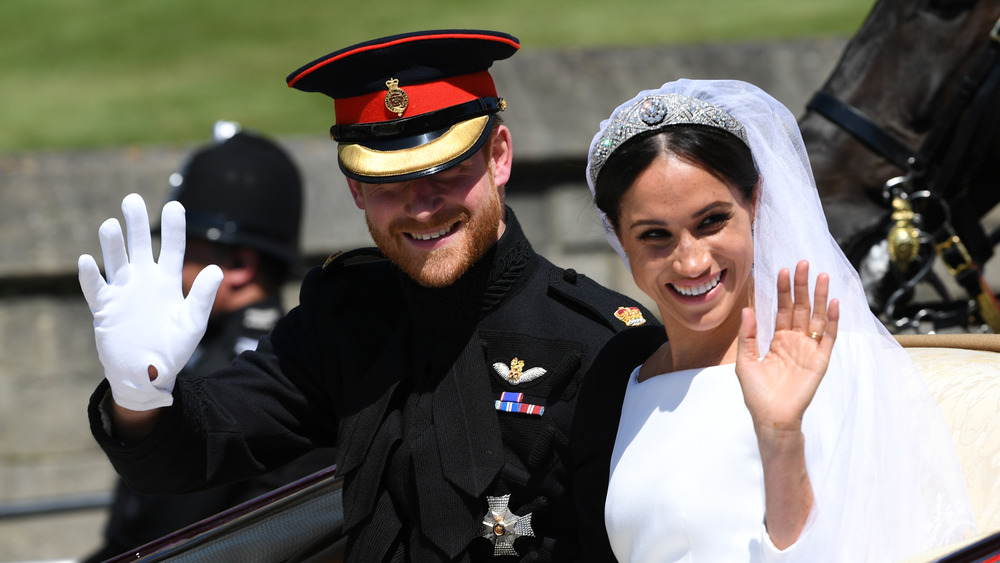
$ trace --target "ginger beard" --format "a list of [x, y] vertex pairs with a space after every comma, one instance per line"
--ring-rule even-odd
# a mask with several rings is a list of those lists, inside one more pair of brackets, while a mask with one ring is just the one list
[[490, 195], [476, 214], [464, 207], [441, 217], [437, 226], [444, 228], [459, 223], [459, 231], [451, 234], [452, 239], [444, 246], [421, 252], [409, 246], [409, 237], [405, 233], [415, 231], [426, 231], [429, 225], [404, 219], [393, 221], [388, 227], [383, 229], [374, 224], [366, 211], [365, 217], [371, 236], [383, 254], [420, 285], [427, 287], [446, 287], [458, 280], [498, 240], [499, 226], [504, 214], [504, 205], [499, 192], [496, 188], [492, 166], [488, 166], [487, 173], [490, 190]]

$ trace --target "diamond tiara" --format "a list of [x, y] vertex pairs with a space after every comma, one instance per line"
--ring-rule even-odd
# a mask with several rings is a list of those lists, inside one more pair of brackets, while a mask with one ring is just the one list
[[596, 184], [598, 174], [610, 155], [622, 144], [637, 134], [679, 124], [695, 124], [716, 127], [737, 136], [744, 144], [749, 145], [744, 127], [724, 110], [699, 99], [674, 93], [644, 96], [614, 116], [604, 129], [603, 134], [591, 150], [589, 172], [592, 182]]

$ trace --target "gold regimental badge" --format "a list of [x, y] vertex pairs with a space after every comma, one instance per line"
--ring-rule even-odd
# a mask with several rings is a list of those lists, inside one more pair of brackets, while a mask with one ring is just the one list
[[384, 99], [385, 106], [390, 111], [396, 113], [398, 117], [402, 117], [408, 105], [408, 95], [398, 86], [399, 80], [394, 78], [386, 81], [386, 85], [388, 89]]
[[906, 271], [911, 263], [918, 257], [920, 244], [918, 230], [914, 224], [915, 214], [907, 201], [896, 196], [892, 202], [893, 212], [891, 217], [895, 223], [888, 233], [888, 250], [891, 260], [899, 267], [900, 271]]
[[641, 311], [636, 307], [619, 307], [614, 314], [616, 318], [617, 318], [623, 322], [628, 326], [639, 326], [646, 323]]

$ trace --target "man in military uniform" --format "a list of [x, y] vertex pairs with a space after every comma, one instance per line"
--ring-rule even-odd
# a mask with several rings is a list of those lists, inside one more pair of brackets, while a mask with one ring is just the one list
[[[89, 256], [81, 257], [81, 284], [94, 313], [98, 348], [108, 376], [93, 395], [89, 411], [94, 435], [128, 483], [139, 491], [176, 492], [259, 473], [317, 446], [338, 446], [348, 561], [565, 561], [578, 557], [576, 518], [569, 492], [567, 445], [578, 387], [599, 349], [617, 331], [654, 321], [648, 310], [571, 270], [562, 270], [534, 252], [503, 196], [512, 161], [512, 134], [497, 118], [505, 106], [488, 71], [493, 62], [513, 55], [520, 46], [513, 36], [489, 31], [448, 30], [403, 34], [351, 46], [306, 64], [287, 78], [289, 86], [334, 97], [339, 165], [379, 247], [343, 253], [307, 274], [299, 303], [253, 351], [242, 354], [231, 366], [203, 379], [173, 378], [171, 368], [184, 354], [218, 275], [211, 266], [203, 271], [184, 303], [163, 281], [180, 250], [165, 242], [157, 265], [142, 244], [147, 212], [136, 195], [123, 203], [132, 250], [127, 257], [116, 221], [100, 229], [109, 279], [106, 284]], [[136, 337], [142, 319], [136, 313], [177, 318], [157, 336]], [[167, 207], [163, 213], [164, 232], [184, 221], [182, 211]]]
[[[234, 122], [216, 122], [211, 145], [199, 148], [170, 179], [171, 190], [167, 199], [181, 202], [187, 211], [186, 248], [181, 284], [187, 292], [198, 272], [209, 264], [219, 264], [224, 276], [212, 307], [206, 332], [178, 378], [200, 378], [226, 366], [242, 351], [255, 348], [259, 339], [269, 333], [283, 313], [281, 287], [300, 266], [299, 241], [303, 192], [301, 176], [293, 160], [279, 145], [260, 135], [242, 130]], [[104, 533], [104, 545], [84, 561], [104, 561], [336, 463], [334, 448], [319, 448], [270, 473], [255, 478], [192, 493], [173, 495], [145, 495], [134, 492], [119, 480]]]

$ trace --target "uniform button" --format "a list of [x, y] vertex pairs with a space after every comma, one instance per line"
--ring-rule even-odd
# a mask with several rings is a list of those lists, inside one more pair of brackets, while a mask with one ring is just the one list
[[578, 276], [577, 272], [573, 269], [566, 269], [564, 272], [564, 281], [575, 285], [577, 282]]

